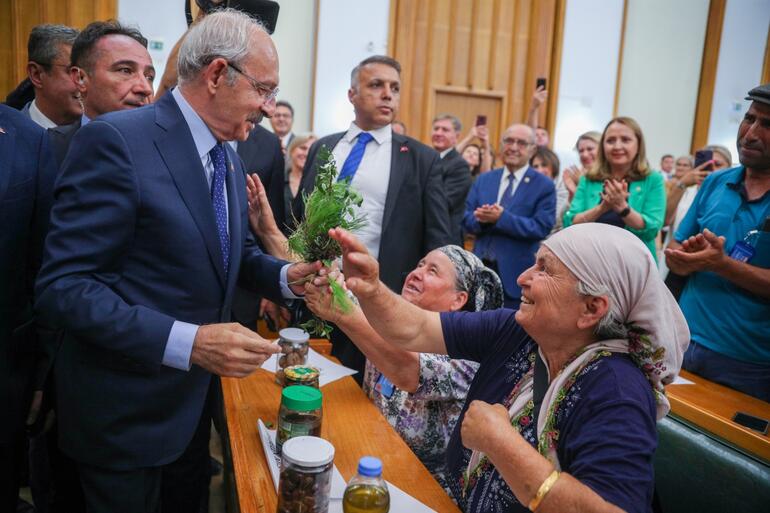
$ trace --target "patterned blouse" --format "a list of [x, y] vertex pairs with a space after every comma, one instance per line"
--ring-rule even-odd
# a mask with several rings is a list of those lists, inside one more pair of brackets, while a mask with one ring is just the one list
[[468, 390], [478, 367], [476, 363], [463, 360], [452, 359], [444, 355], [420, 353], [420, 374], [418, 388], [413, 395], [394, 387], [389, 399], [387, 387], [377, 386], [382, 373], [367, 359], [364, 378], [364, 390], [385, 417], [442, 486], [447, 487], [444, 477], [446, 446], [462, 410]]

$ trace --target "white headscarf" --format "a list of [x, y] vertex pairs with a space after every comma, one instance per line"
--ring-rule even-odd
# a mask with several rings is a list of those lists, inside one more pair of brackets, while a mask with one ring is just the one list
[[[679, 372], [690, 335], [685, 319], [676, 301], [660, 278], [650, 251], [638, 238], [626, 230], [611, 225], [596, 223], [585, 223], [573, 225], [552, 235], [543, 243], [577, 278], [591, 289], [608, 291], [610, 308], [629, 329], [629, 339], [602, 340], [589, 345], [552, 380], [544, 397], [538, 416], [537, 433], [540, 451], [559, 468], [555, 445], [548, 440], [549, 433], [544, 431], [546, 425], [555, 423], [553, 407], [561, 387], [600, 351], [627, 353], [644, 373], [652, 386], [656, 401], [658, 420], [671, 409], [665, 394], [664, 385], [671, 383]], [[522, 380], [509, 408], [509, 415], [512, 420], [522, 412], [533, 397], [532, 374], [528, 373]], [[469, 474], [479, 465], [483, 454], [474, 451], [468, 466]]]
[[[659, 276], [656, 265], [649, 251], [639, 239], [628, 231], [611, 225], [596, 223], [585, 223], [571, 226], [553, 235], [543, 243], [581, 281], [592, 289], [609, 290], [610, 309], [629, 327], [629, 338], [618, 342], [625, 343], [628, 352], [650, 381], [656, 396], [658, 420], [666, 415], [671, 407], [665, 395], [664, 386], [672, 382], [680, 370], [684, 353], [689, 344], [690, 334], [686, 321], [675, 299]], [[604, 344], [616, 341], [599, 341]]]

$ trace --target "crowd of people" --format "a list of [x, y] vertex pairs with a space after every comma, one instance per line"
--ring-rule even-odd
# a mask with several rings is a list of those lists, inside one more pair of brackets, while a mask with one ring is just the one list
[[[176, 47], [159, 94], [152, 93], [156, 73], [143, 34], [116, 21], [94, 22], [81, 31], [59, 25], [36, 26], [29, 35], [27, 78], [0, 107], [0, 214], [3, 218], [0, 290], [0, 393], [8, 419], [0, 432], [0, 510], [15, 511], [22, 471], [27, 466], [36, 511], [101, 512], [202, 511], [207, 508], [210, 427], [222, 405], [218, 377], [246, 377], [280, 348], [253, 331], [260, 316], [276, 324], [295, 323], [310, 313], [333, 323], [332, 354], [349, 367], [370, 398], [463, 511], [650, 511], [653, 503], [656, 422], [670, 410], [664, 388], [683, 369], [770, 403], [770, 83], [753, 89], [737, 135], [738, 166], [727, 149], [713, 144], [694, 156], [663, 156], [658, 171], [649, 164], [642, 127], [631, 117], [613, 117], [600, 131], [586, 131], [574, 144], [581, 164], [563, 168], [536, 116], [548, 93], [542, 85], [536, 89], [527, 121], [511, 123], [494, 142], [482, 115], [464, 136], [461, 120], [449, 112], [435, 116], [428, 145], [410, 137], [399, 116], [401, 64], [389, 56], [369, 56], [351, 71], [348, 96], [355, 115], [344, 132], [320, 135], [294, 133], [294, 106], [278, 97], [278, 55], [266, 27], [240, 11], [228, 9], [200, 15]], [[305, 213], [305, 198], [314, 188], [320, 149], [329, 148], [342, 178], [361, 194], [366, 226], [355, 233], [331, 230], [343, 253], [339, 267], [298, 261], [285, 240]], [[334, 279], [358, 300], [350, 313], [334, 309], [328, 287]]]

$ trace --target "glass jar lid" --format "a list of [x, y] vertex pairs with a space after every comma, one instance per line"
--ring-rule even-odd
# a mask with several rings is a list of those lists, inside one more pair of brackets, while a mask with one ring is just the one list
[[309, 366], [295, 365], [284, 368], [285, 378], [295, 381], [308, 381], [316, 379], [320, 376], [320, 371], [315, 367]]
[[322, 402], [322, 392], [317, 388], [301, 385], [293, 385], [283, 389], [282, 394], [282, 405], [292, 410], [299, 411], [309, 411], [321, 408]]
[[298, 436], [285, 441], [282, 447], [282, 457], [288, 462], [299, 466], [308, 467], [315, 467], [325, 465], [333, 461], [335, 453], [335, 447], [328, 441], [318, 437], [308, 436]]
[[305, 331], [301, 329], [297, 328], [284, 328], [279, 331], [280, 338], [286, 341], [294, 343], [305, 343], [309, 341], [309, 334]]

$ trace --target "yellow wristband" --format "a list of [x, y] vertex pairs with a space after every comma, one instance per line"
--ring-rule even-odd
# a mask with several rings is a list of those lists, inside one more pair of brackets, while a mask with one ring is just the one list
[[537, 509], [542, 501], [545, 497], [550, 491], [560, 476], [560, 472], [558, 470], [554, 470], [544, 481], [539, 488], [534, 498], [529, 502], [528, 508], [533, 512]]

